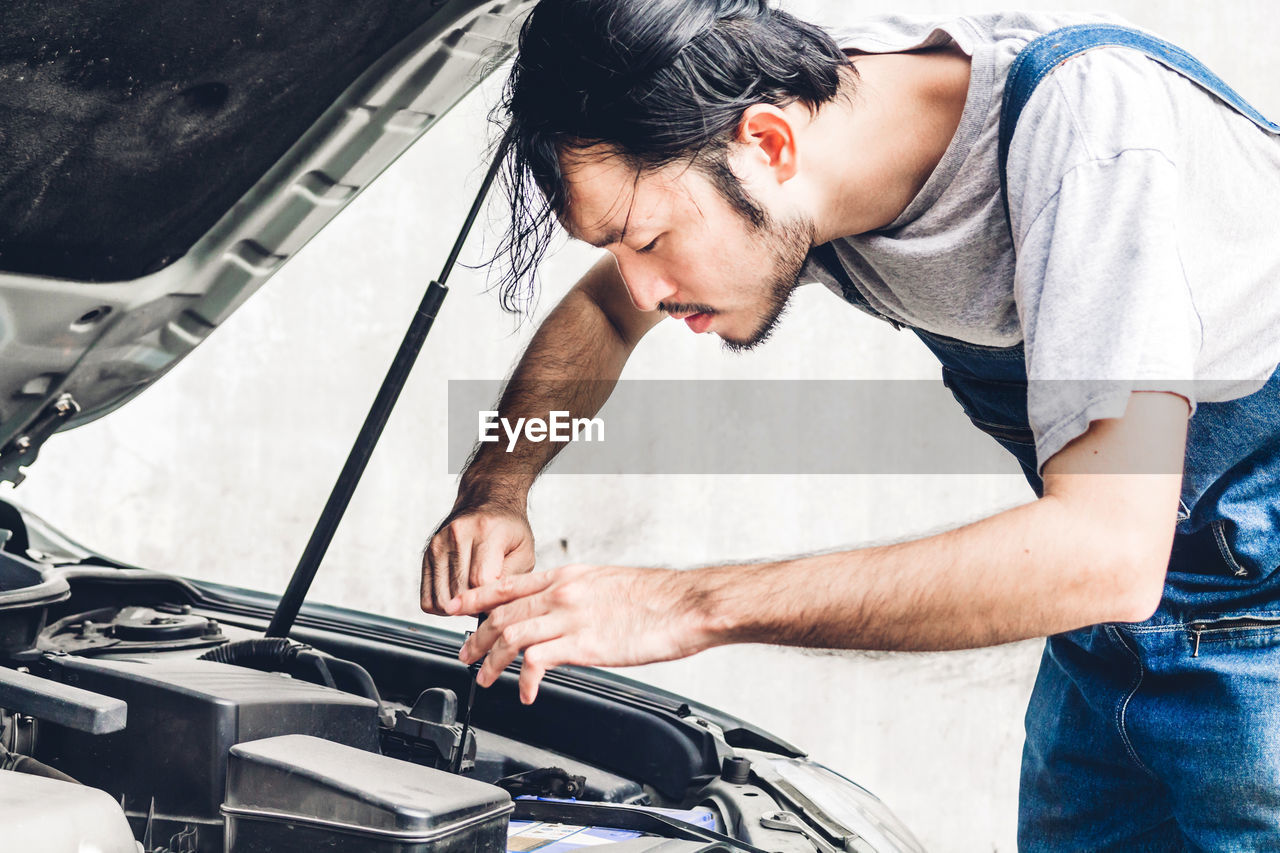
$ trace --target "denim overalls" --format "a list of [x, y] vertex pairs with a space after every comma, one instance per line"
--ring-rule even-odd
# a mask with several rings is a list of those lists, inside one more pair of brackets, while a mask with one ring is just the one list
[[[1280, 570], [1280, 374], [1278, 370], [1257, 393], [1230, 402], [1200, 403], [1189, 423], [1180, 508], [1163, 599], [1157, 613], [1145, 623], [1098, 625], [1049, 638], [1027, 714], [1020, 800], [1019, 847], [1023, 851], [1280, 849]], [[942, 363], [943, 379], [972, 421], [1016, 457], [1037, 496], [1043, 492], [1027, 410], [1027, 378], [1023, 347], [991, 348], [911, 329]], [[1191, 79], [1272, 134], [1280, 130], [1183, 50], [1134, 29], [1103, 24], [1066, 27], [1028, 43], [1010, 68], [1000, 126], [999, 162], [1002, 188], [1008, 147], [1019, 115], [1037, 84], [1063, 61], [1093, 47], [1115, 46], [1136, 49]], [[814, 254], [841, 282], [847, 300], [875, 314], [827, 246]]]

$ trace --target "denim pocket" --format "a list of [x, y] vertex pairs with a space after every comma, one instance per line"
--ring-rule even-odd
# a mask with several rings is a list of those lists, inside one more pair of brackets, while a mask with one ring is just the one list
[[1203, 644], [1229, 644], [1233, 647], [1257, 647], [1270, 645], [1280, 642], [1280, 612], [1272, 611], [1259, 612], [1222, 616], [1190, 622], [1186, 627], [1192, 646], [1192, 656], [1199, 656]]

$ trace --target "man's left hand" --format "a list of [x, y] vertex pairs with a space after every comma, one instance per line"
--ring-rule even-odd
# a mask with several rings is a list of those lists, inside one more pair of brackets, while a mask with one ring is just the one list
[[681, 571], [610, 566], [567, 565], [550, 571], [506, 577], [467, 591], [447, 603], [445, 610], [450, 615], [489, 613], [488, 618], [463, 646], [458, 657], [466, 664], [487, 656], [476, 681], [487, 688], [521, 652], [524, 656], [519, 679], [520, 698], [526, 705], [535, 699], [541, 679], [549, 668], [566, 664], [590, 666], [627, 666], [686, 657], [712, 645], [701, 621], [691, 577]]

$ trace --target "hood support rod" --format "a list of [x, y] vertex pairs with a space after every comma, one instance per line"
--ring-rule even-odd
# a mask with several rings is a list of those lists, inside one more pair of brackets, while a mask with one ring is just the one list
[[448, 289], [445, 285], [507, 152], [510, 138], [508, 134], [500, 144], [438, 279], [430, 283], [405, 335], [362, 426], [266, 632], [267, 637], [287, 637], [327, 550], [409, 375]]

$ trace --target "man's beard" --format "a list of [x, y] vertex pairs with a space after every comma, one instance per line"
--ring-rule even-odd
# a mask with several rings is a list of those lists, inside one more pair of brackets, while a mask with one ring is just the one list
[[756, 328], [749, 336], [737, 338], [721, 336], [724, 348], [733, 353], [746, 352], [764, 343], [771, 335], [785, 313], [792, 294], [798, 285], [801, 273], [812, 245], [814, 230], [812, 220], [794, 218], [781, 223], [768, 219], [758, 227], [753, 227], [754, 237], [764, 242], [771, 250], [772, 260], [770, 277], [766, 283]]

